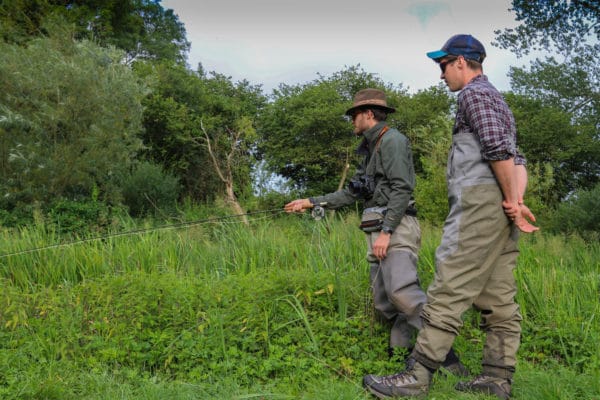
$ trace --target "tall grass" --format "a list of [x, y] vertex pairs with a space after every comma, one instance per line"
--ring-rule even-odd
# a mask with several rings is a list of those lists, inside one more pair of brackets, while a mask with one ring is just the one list
[[[388, 327], [378, 322], [372, 308], [363, 234], [358, 230], [356, 214], [339, 214], [317, 222], [306, 216], [285, 215], [251, 220], [250, 227], [230, 221], [95, 240], [3, 257], [2, 255], [60, 243], [60, 238], [40, 227], [0, 233], [0, 398], [96, 399], [107, 398], [262, 398], [347, 399], [368, 398], [359, 385], [363, 373], [392, 372], [400, 367], [386, 354]], [[515, 382], [515, 399], [600, 398], [598, 342], [600, 338], [599, 315], [600, 245], [576, 239], [537, 234], [523, 237], [517, 275], [519, 286], [518, 298], [524, 318], [520, 365]], [[482, 338], [477, 329], [477, 314], [468, 314], [457, 345], [465, 363], [477, 373]], [[435, 270], [434, 255], [441, 230], [424, 224], [419, 266], [422, 283], [429, 284]], [[474, 395], [458, 395], [453, 389], [453, 377], [436, 380], [431, 395], [437, 399], [476, 399]], [[531, 388], [537, 382], [554, 382], [543, 388]], [[131, 221], [126, 229], [140, 229]]]
[[521, 251], [520, 266], [517, 270], [517, 280], [521, 284], [518, 299], [526, 319], [527, 335], [524, 347], [536, 362], [547, 362], [549, 358], [558, 359], [578, 371], [600, 371], [600, 349], [598, 345], [600, 338], [600, 243], [587, 243], [576, 237], [563, 238], [552, 236], [537, 235], [526, 239]]

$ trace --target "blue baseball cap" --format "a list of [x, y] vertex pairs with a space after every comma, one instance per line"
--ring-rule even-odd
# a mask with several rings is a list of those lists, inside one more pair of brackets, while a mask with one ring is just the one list
[[444, 44], [440, 50], [429, 52], [428, 51], [427, 56], [437, 61], [438, 60], [443, 57], [451, 55], [457, 56], [462, 55], [464, 58], [473, 60], [482, 63], [486, 56], [485, 48], [480, 41], [479, 41], [471, 35], [465, 34], [458, 34], [453, 36]]

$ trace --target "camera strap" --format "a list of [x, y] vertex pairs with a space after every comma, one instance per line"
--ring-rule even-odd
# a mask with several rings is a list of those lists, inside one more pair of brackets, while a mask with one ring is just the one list
[[383, 136], [390, 128], [386, 124], [379, 133], [375, 143], [374, 151], [369, 156], [369, 160], [367, 164], [366, 169], [365, 171], [367, 175], [373, 176], [374, 175], [375, 167], [375, 161], [380, 144], [381, 141]]
[[376, 141], [375, 148], [375, 152], [378, 150], [382, 136], [390, 129], [389, 126], [386, 125], [381, 131], [378, 136]]

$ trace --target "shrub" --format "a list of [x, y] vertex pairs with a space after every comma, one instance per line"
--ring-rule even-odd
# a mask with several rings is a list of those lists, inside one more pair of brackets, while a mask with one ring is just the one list
[[104, 232], [113, 224], [113, 216], [118, 213], [117, 209], [113, 209], [108, 205], [102, 202], [95, 200], [89, 200], [77, 201], [64, 199], [60, 199], [51, 204], [46, 216], [48, 225], [54, 228], [55, 231], [60, 234], [78, 234]]
[[448, 202], [447, 197], [446, 174], [448, 151], [450, 144], [450, 139], [447, 133], [450, 131], [450, 122], [442, 118], [438, 118], [432, 122], [432, 126], [416, 129], [416, 135], [425, 138], [418, 145], [422, 150], [422, 154], [419, 160], [423, 172], [417, 175], [417, 183], [414, 194], [418, 211], [420, 217], [436, 225], [442, 225], [448, 213]]
[[574, 193], [569, 200], [560, 204], [551, 218], [550, 225], [550, 230], [556, 233], [577, 234], [589, 241], [598, 240], [600, 231], [600, 184], [597, 184], [591, 191], [581, 190]]
[[163, 211], [169, 212], [174, 209], [180, 192], [180, 185], [176, 177], [163, 171], [161, 167], [155, 164], [143, 162], [127, 177], [123, 181], [123, 192], [124, 202], [132, 216], [142, 216]]

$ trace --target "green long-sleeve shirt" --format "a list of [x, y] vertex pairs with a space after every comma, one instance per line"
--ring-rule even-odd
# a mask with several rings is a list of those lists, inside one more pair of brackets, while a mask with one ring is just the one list
[[[364, 139], [358, 150], [364, 157], [354, 176], [351, 180], [357, 180], [366, 173], [373, 176], [375, 183], [374, 195], [369, 199], [365, 199], [364, 207], [388, 207], [383, 226], [387, 228], [395, 229], [400, 222], [409, 204], [413, 202], [413, 192], [415, 185], [415, 177], [411, 146], [408, 138], [395, 129], [391, 128], [384, 133], [378, 145], [377, 141], [379, 134], [386, 125], [383, 121], [363, 133]], [[360, 195], [354, 194], [347, 188], [335, 192], [313, 198], [318, 203], [327, 202], [327, 208], [336, 209], [353, 203], [361, 199]]]

